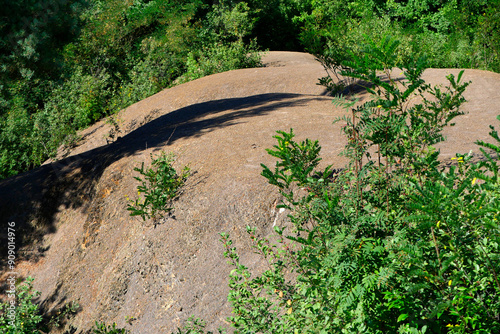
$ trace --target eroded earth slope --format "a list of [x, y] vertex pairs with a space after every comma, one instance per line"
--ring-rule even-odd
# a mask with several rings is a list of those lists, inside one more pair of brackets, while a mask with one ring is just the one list
[[[271, 234], [273, 224], [285, 224], [286, 216], [274, 209], [280, 199], [276, 190], [260, 175], [262, 163], [271, 166], [274, 162], [265, 150], [275, 144], [274, 131], [294, 129], [298, 139], [319, 139], [322, 148], [324, 162], [341, 168], [346, 161], [338, 155], [345, 144], [338, 125], [331, 122], [346, 111], [334, 106], [317, 81], [325, 72], [310, 54], [271, 51], [264, 57], [265, 67], [233, 71], [210, 76], [163, 91], [124, 110], [116, 116], [116, 124], [100, 122], [82, 133], [83, 139], [65, 158], [21, 175], [0, 182], [0, 208], [1, 226], [5, 231], [7, 221], [15, 221], [20, 228], [18, 239], [24, 238], [17, 269], [21, 276], [35, 276], [35, 288], [42, 292], [40, 302], [47, 311], [56, 310], [71, 301], [77, 301], [82, 307], [71, 323], [80, 332], [88, 330], [96, 320], [112, 322], [142, 334], [170, 333], [192, 314], [204, 318], [213, 330], [224, 323], [231, 310], [226, 300], [228, 272], [232, 269], [226, 264], [218, 233], [229, 232], [241, 254], [243, 262], [254, 268], [260, 267], [259, 258], [253, 254], [245, 229], [246, 225], [256, 226], [261, 235]], [[175, 204], [174, 215], [157, 226], [128, 215], [126, 197], [135, 198], [137, 183], [133, 169], [142, 162], [151, 163], [151, 153], [156, 154], [161, 150], [176, 153], [178, 166], [189, 165], [194, 173], [188, 180], [181, 197]], [[500, 112], [500, 74], [466, 69], [463, 79], [472, 81], [465, 95], [469, 102], [463, 107], [467, 114], [458, 118], [455, 127], [446, 130], [448, 141], [439, 145], [444, 159], [450, 159], [457, 152], [477, 151], [474, 140], [488, 140], [488, 125], [498, 123], [495, 118]], [[444, 83], [446, 75], [459, 70], [429, 69], [423, 78], [434, 84]]]

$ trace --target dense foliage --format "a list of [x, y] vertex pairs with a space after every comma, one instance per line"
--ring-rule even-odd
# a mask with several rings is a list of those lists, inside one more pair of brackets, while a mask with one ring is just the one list
[[33, 303], [32, 299], [39, 296], [39, 292], [33, 291], [32, 286], [33, 278], [29, 278], [22, 284], [17, 287], [15, 303], [12, 307], [10, 301], [0, 303], [0, 333], [9, 334], [19, 334], [38, 333], [37, 329], [42, 321], [42, 316], [39, 314], [37, 305]]
[[360, 53], [356, 46], [367, 37], [380, 38], [386, 34], [398, 37], [402, 42], [399, 56], [426, 54], [433, 67], [469, 67], [500, 71], [499, 0], [384, 1], [372, 0], [222, 0], [218, 1], [200, 0], [191, 1], [183, 0], [22, 0], [16, 1], [0, 0], [0, 31], [0, 179], [7, 177], [37, 166], [49, 157], [53, 157], [61, 144], [70, 146], [77, 140], [76, 131], [164, 88], [216, 72], [260, 65], [257, 49], [310, 51], [334, 70], [343, 62], [351, 59], [351, 52]]

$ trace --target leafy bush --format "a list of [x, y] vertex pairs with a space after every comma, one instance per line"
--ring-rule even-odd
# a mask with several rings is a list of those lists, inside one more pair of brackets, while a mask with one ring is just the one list
[[37, 166], [50, 157], [54, 157], [60, 145], [71, 144], [76, 140], [76, 131], [86, 127], [110, 112], [108, 102], [112, 93], [110, 77], [105, 71], [96, 76], [86, 75], [79, 68], [65, 83], [53, 89], [50, 95], [46, 100], [43, 109], [37, 109], [33, 113], [24, 103], [10, 110], [4, 118], [0, 117], [0, 150], [2, 154], [0, 161], [0, 178], [4, 178]]
[[[185, 323], [182, 329], [178, 329], [176, 333], [174, 334], [213, 334], [213, 332], [211, 331], [205, 332], [206, 323], [202, 320], [197, 318], [191, 317], [185, 322]], [[220, 334], [226, 333], [224, 329], [219, 329], [218, 332]]]
[[[59, 327], [64, 318], [67, 318], [76, 312], [79, 307], [78, 303], [70, 303], [59, 312], [53, 315], [45, 315], [41, 313], [38, 305], [33, 303], [33, 299], [36, 299], [41, 293], [37, 291], [33, 291], [33, 278], [28, 277], [24, 282], [16, 287], [16, 303], [14, 309], [14, 313], [10, 312], [10, 302], [0, 303], [0, 332], [4, 334], [39, 334], [48, 332], [52, 327]], [[130, 332], [122, 328], [116, 328], [116, 324], [108, 325], [104, 323], [96, 322], [94, 327], [88, 332], [92, 334], [125, 334]]]
[[63, 324], [65, 320], [76, 314], [80, 306], [75, 302], [69, 303], [55, 312], [51, 312], [51, 314], [44, 314], [37, 304], [33, 303], [33, 299], [37, 299], [41, 294], [37, 291], [33, 291], [33, 278], [28, 277], [24, 282], [16, 287], [16, 305], [12, 314], [9, 301], [0, 303], [0, 333], [9, 334], [28, 334], [48, 333], [52, 329], [59, 327]]
[[16, 302], [12, 318], [10, 310], [9, 312], [10, 302], [0, 303], [0, 332], [7, 334], [30, 334], [41, 333], [38, 331], [38, 327], [42, 320], [42, 316], [39, 314], [37, 305], [33, 303], [33, 299], [38, 297], [41, 294], [37, 291], [33, 291], [32, 284], [34, 279], [29, 277], [23, 284], [16, 287]]
[[128, 74], [129, 82], [122, 82], [109, 102], [109, 111], [115, 112], [127, 107], [152, 95], [171, 85], [174, 80], [181, 74], [185, 62], [167, 49], [159, 45], [155, 47], [155, 50], [148, 51], [147, 56], [143, 59], [134, 62]]
[[111, 325], [106, 325], [105, 323], [97, 322], [97, 320], [94, 326], [90, 331], [89, 333], [92, 334], [125, 334], [129, 333], [129, 331], [123, 328], [116, 328], [116, 322]]
[[[274, 241], [257, 237], [254, 229], [247, 228], [256, 250], [269, 265], [269, 269], [255, 275], [242, 263], [228, 235], [222, 234], [226, 257], [235, 269], [231, 272], [229, 300], [234, 308], [230, 320], [237, 333], [493, 333], [500, 331], [500, 285], [498, 280], [500, 252], [498, 159], [500, 155], [500, 139], [493, 127], [490, 134], [497, 144], [478, 143], [494, 151], [496, 157], [486, 152], [486, 162], [472, 163], [471, 156], [458, 154], [452, 167], [445, 167], [438, 159], [440, 153], [431, 146], [443, 140], [442, 130], [461, 114], [460, 105], [465, 101], [462, 94], [468, 85], [460, 82], [462, 74], [448, 77], [449, 87], [431, 87], [420, 78], [426, 64], [421, 60], [399, 62], [397, 55], [397, 42], [387, 39], [367, 46], [361, 56], [355, 57], [349, 64], [353, 70], [346, 74], [370, 84], [367, 89], [373, 96], [371, 100], [355, 107], [355, 101], [338, 99], [351, 114], [339, 120], [345, 122], [343, 130], [348, 140], [344, 154], [352, 161], [342, 170], [318, 169], [320, 147], [316, 141], [294, 142], [292, 132], [278, 132], [278, 144], [269, 153], [278, 158], [274, 171], [264, 166], [263, 174], [287, 199], [282, 205], [290, 209], [293, 229], [287, 233], [277, 226]], [[393, 68], [401, 68], [406, 79], [398, 83], [391, 75]], [[420, 104], [407, 104], [415, 96], [420, 97]], [[381, 71], [387, 75], [384, 81], [376, 75]]]
[[243, 68], [256, 67], [261, 65], [260, 57], [257, 46], [256, 41], [244, 42], [243, 38], [250, 34], [254, 25], [254, 21], [250, 16], [250, 10], [246, 2], [240, 2], [235, 4], [225, 3], [213, 6], [212, 10], [208, 13], [204, 22], [204, 27], [199, 31], [200, 47], [189, 52], [187, 56], [186, 67], [186, 73], [179, 78], [175, 83], [182, 83], [209, 75], [226, 71]]
[[253, 43], [249, 45], [242, 44], [244, 42], [237, 41], [228, 45], [222, 44], [218, 44], [207, 47], [201, 50], [189, 53], [187, 63], [187, 70], [185, 74], [177, 80], [177, 84], [197, 79], [209, 75], [242, 68], [258, 67], [261, 65], [260, 56], [256, 50], [256, 45]]
[[144, 194], [144, 200], [140, 197], [130, 203], [127, 209], [131, 212], [130, 216], [140, 216], [145, 220], [152, 217], [155, 222], [160, 218], [173, 209], [172, 205], [172, 201], [179, 196], [179, 191], [185, 182], [186, 178], [190, 175], [190, 170], [186, 165], [182, 170], [179, 175], [172, 165], [176, 157], [172, 154], [167, 154], [163, 152], [157, 157], [152, 159], [152, 167], [146, 170], [143, 162], [140, 168], [134, 168], [134, 170], [140, 173], [144, 177], [144, 181], [141, 177], [134, 177], [142, 184], [137, 187], [138, 191], [138, 195]]

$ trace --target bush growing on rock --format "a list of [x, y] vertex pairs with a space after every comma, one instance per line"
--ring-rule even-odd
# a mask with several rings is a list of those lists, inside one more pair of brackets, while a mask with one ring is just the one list
[[134, 170], [142, 175], [144, 179], [138, 176], [134, 178], [142, 184], [137, 187], [137, 192], [138, 198], [134, 201], [131, 200], [127, 208], [130, 212], [130, 216], [141, 216], [144, 220], [152, 218], [155, 223], [166, 214], [173, 210], [172, 201], [176, 199], [179, 195], [180, 189], [184, 184], [190, 173], [189, 167], [185, 166], [179, 174], [173, 166], [175, 159], [175, 155], [162, 152], [158, 157], [152, 157], [152, 167], [145, 169], [144, 162], [142, 163], [140, 168], [134, 168]]

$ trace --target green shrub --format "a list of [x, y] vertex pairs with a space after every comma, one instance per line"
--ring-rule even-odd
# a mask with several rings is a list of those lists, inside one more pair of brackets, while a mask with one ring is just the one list
[[77, 130], [88, 126], [105, 115], [109, 112], [108, 101], [111, 95], [111, 87], [110, 76], [104, 72], [97, 76], [85, 75], [79, 68], [65, 83], [54, 88], [45, 101], [43, 108], [39, 109], [16, 99], [22, 100], [23, 96], [17, 95], [7, 114], [0, 118], [0, 150], [2, 154], [0, 161], [0, 178], [5, 178], [35, 167], [44, 162], [47, 158], [55, 156], [58, 149], [61, 145], [74, 142]]
[[105, 323], [97, 322], [97, 320], [94, 326], [90, 331], [89, 334], [125, 334], [129, 333], [129, 331], [123, 328], [116, 328], [116, 322], [111, 325], [106, 325]]
[[201, 50], [188, 53], [188, 59], [186, 64], [187, 68], [186, 73], [176, 83], [181, 83], [197, 79], [209, 75], [242, 68], [261, 67], [261, 59], [254, 42], [247, 46], [239, 40], [228, 45], [224, 44], [216, 44], [206, 47]]
[[144, 59], [136, 61], [136, 64], [132, 65], [128, 75], [129, 81], [121, 82], [114, 95], [110, 100], [109, 105], [109, 109], [111, 113], [116, 112], [148, 97], [155, 94], [170, 85], [174, 79], [180, 75], [183, 64], [172, 55], [166, 51], [162, 54], [149, 54]]
[[[81, 68], [78, 68], [67, 81], [53, 90], [51, 95], [46, 102], [43, 110], [41, 110], [33, 116], [38, 122], [37, 129], [41, 133], [46, 133], [44, 141], [54, 141], [55, 150], [69, 134], [73, 134], [78, 130], [86, 127], [108, 114], [109, 110], [107, 103], [112, 93], [111, 84], [111, 76], [104, 71], [94, 76], [85, 74]], [[53, 153], [49, 151], [47, 154]]]
[[[207, 332], [205, 331], [206, 323], [202, 320], [197, 318], [191, 317], [185, 322], [185, 323], [182, 329], [178, 329], [176, 333], [174, 334], [213, 334], [212, 330]], [[218, 332], [220, 334], [226, 333], [224, 329], [219, 329]]]
[[41, 294], [37, 291], [33, 291], [32, 284], [34, 279], [29, 277], [25, 280], [24, 284], [18, 285], [16, 289], [16, 298], [14, 311], [13, 315], [10, 311], [10, 302], [0, 303], [0, 332], [7, 334], [33, 334], [40, 333], [38, 329], [39, 325], [42, 321], [42, 316], [39, 314], [37, 305], [33, 303], [33, 299], [38, 297]]
[[246, 0], [250, 9], [250, 16], [254, 23], [253, 29], [249, 37], [257, 39], [259, 46], [263, 49], [269, 49], [283, 51], [302, 51], [304, 47], [300, 45], [299, 37], [300, 29], [303, 25], [301, 20], [297, 19], [304, 12], [310, 9], [310, 0], [297, 1], [293, 0]]
[[33, 299], [37, 299], [41, 294], [37, 291], [33, 291], [33, 278], [28, 277], [24, 282], [16, 287], [16, 302], [13, 314], [10, 305], [10, 300], [0, 303], [0, 333], [7, 334], [35, 334], [48, 333], [52, 329], [59, 327], [69, 318], [78, 312], [79, 304], [75, 302], [69, 303], [55, 312], [48, 314], [44, 314], [37, 304], [33, 303]]
[[[0, 303], [0, 333], [5, 334], [40, 334], [49, 332], [51, 328], [59, 327], [64, 320], [77, 312], [79, 305], [73, 302], [67, 305], [58, 312], [52, 315], [46, 315], [42, 314], [37, 304], [33, 303], [33, 300], [40, 296], [40, 292], [33, 290], [33, 278], [28, 277], [23, 284], [17, 285], [15, 294], [16, 298], [15, 302], [15, 306], [11, 312], [10, 301]], [[94, 327], [87, 333], [96, 334], [125, 334], [130, 332], [122, 328], [116, 328], [116, 324], [108, 325], [104, 323], [96, 322]]]
[[[173, 209], [171, 202], [179, 196], [179, 192], [185, 181], [190, 174], [190, 170], [186, 165], [179, 174], [172, 166], [176, 157], [172, 154], [167, 154], [163, 152], [156, 158], [152, 157], [152, 168], [145, 169], [143, 162], [140, 168], [134, 168], [134, 170], [140, 173], [144, 177], [144, 181], [140, 176], [134, 178], [142, 184], [137, 187], [139, 197], [134, 201], [129, 204], [127, 210], [129, 210], [131, 216], [140, 216], [145, 220], [151, 217], [155, 222]], [[144, 200], [139, 196], [144, 194]]]
[[235, 4], [225, 3], [213, 6], [206, 16], [203, 27], [198, 33], [200, 41], [200, 47], [190, 51], [187, 56], [186, 65], [186, 72], [175, 83], [182, 83], [200, 78], [204, 76], [236, 69], [256, 67], [261, 66], [261, 59], [255, 39], [245, 43], [244, 39], [252, 30], [255, 22], [250, 15], [250, 10], [246, 2], [240, 2]]

